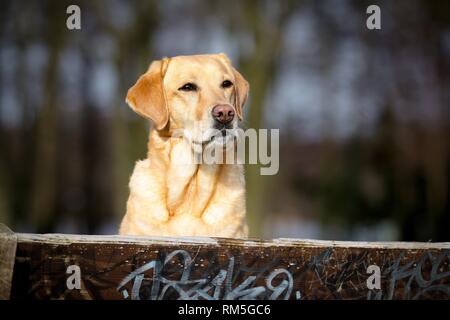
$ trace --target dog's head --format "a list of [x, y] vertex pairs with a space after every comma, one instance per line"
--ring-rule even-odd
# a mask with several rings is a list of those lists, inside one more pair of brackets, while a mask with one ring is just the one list
[[225, 136], [222, 142], [226, 143], [225, 133], [236, 128], [238, 120], [242, 120], [243, 112], [242, 110], [247, 98], [249, 89], [248, 83], [238, 71], [233, 68], [230, 61], [225, 54], [207, 55], [179, 56], [152, 62], [147, 72], [139, 78], [135, 85], [129, 89], [126, 101], [134, 111], [143, 116], [152, 120], [156, 129], [170, 134], [183, 132], [183, 136], [195, 144], [205, 145], [212, 141], [219, 131]]

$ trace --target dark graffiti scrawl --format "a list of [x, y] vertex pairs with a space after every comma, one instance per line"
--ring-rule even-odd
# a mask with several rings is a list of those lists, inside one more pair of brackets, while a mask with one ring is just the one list
[[[129, 274], [119, 285], [118, 290], [122, 291], [124, 298], [129, 298], [128, 290], [123, 288], [129, 282], [133, 281], [131, 299], [141, 299], [141, 288], [145, 273], [151, 270], [151, 285], [149, 299], [164, 299], [167, 292], [171, 289], [175, 291], [179, 299], [201, 299], [214, 300], [223, 299], [227, 300], [242, 299], [256, 299], [260, 296], [270, 291], [269, 299], [274, 300], [280, 298], [288, 300], [291, 295], [293, 287], [293, 278], [291, 273], [287, 269], [279, 268], [272, 270], [265, 279], [265, 286], [255, 286], [255, 281], [258, 275], [250, 275], [243, 279], [241, 283], [233, 287], [231, 282], [235, 266], [235, 258], [231, 257], [228, 264], [225, 269], [221, 269], [214, 275], [209, 275], [205, 278], [195, 279], [191, 279], [192, 259], [189, 253], [184, 250], [176, 250], [169, 254], [166, 259], [162, 262], [155, 260], [148, 263]], [[178, 254], [181, 258], [181, 275], [179, 279], [175, 280], [171, 280], [162, 276], [162, 271], [167, 264]], [[272, 284], [275, 278], [281, 279], [277, 285]]]
[[[450, 258], [450, 251], [437, 255], [430, 253], [424, 253], [418, 262], [407, 262], [402, 265], [401, 262], [404, 258], [403, 251], [390, 267], [386, 269], [386, 278], [389, 279], [387, 289], [384, 294], [379, 293], [377, 298], [385, 298], [390, 300], [394, 298], [395, 289], [400, 287], [406, 299], [419, 299], [433, 292], [441, 293], [441, 297], [450, 297], [450, 286], [448, 280], [450, 276], [449, 264]], [[441, 280], [447, 280], [445, 283]]]

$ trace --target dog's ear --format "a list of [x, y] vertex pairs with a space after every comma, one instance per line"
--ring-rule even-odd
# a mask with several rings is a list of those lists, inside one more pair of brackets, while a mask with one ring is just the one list
[[243, 118], [243, 107], [245, 104], [247, 100], [249, 91], [249, 84], [243, 76], [234, 68], [233, 69], [235, 80], [235, 105], [237, 114], [240, 120], [244, 119]]
[[152, 62], [147, 72], [140, 77], [134, 85], [128, 91], [126, 101], [131, 108], [137, 113], [153, 121], [157, 130], [162, 130], [167, 124], [169, 118], [169, 114], [167, 104], [163, 83], [164, 76], [167, 69], [168, 62], [167, 58], [162, 60]]

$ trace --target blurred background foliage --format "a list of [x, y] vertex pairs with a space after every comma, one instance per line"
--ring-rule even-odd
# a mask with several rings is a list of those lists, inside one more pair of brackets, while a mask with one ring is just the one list
[[[125, 210], [129, 178], [135, 161], [145, 157], [149, 123], [132, 112], [123, 101], [127, 90], [154, 59], [183, 54], [225, 52], [251, 84], [251, 95], [243, 127], [280, 129], [280, 173], [275, 176], [260, 176], [258, 166], [247, 165], [248, 211], [252, 236], [364, 240], [450, 241], [450, 1], [360, 1], [256, 1], [133, 1], [117, 0], [77, 1], [19, 1], [0, 1], [0, 220], [16, 231], [34, 232], [115, 233]], [[81, 7], [82, 30], [69, 31], [66, 27], [66, 7], [75, 3]], [[382, 30], [369, 31], [366, 27], [366, 7], [377, 3], [381, 8]]]

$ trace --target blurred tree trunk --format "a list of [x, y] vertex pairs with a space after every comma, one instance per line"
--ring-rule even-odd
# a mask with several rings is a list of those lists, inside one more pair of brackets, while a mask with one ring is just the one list
[[[284, 43], [284, 28], [298, 3], [294, 1], [282, 1], [277, 7], [278, 11], [276, 16], [271, 12], [267, 2], [263, 6], [261, 1], [251, 0], [242, 2], [242, 16], [232, 20], [232, 24], [243, 24], [254, 42], [254, 49], [250, 54], [240, 57], [237, 66], [250, 83], [250, 97], [247, 115], [245, 122], [245, 127], [259, 129], [264, 127], [264, 117], [267, 107], [265, 103], [267, 96], [277, 78], [277, 73], [282, 63], [280, 58]], [[250, 231], [250, 236], [261, 237], [263, 224], [265, 216], [267, 203], [267, 194], [270, 190], [268, 182], [276, 177], [261, 176], [260, 171], [261, 165], [246, 164], [247, 215]], [[239, 38], [241, 28], [237, 28], [232, 25], [231, 29], [236, 32], [235, 36]]]
[[[10, 198], [13, 192], [11, 186], [13, 178], [13, 174], [11, 171], [13, 167], [10, 155], [10, 146], [8, 137], [9, 133], [4, 125], [6, 120], [2, 118], [4, 111], [3, 101], [0, 100], [0, 168], [3, 168], [0, 171], [0, 222], [1, 222], [9, 226], [14, 216], [10, 211], [12, 208], [12, 204]], [[2, 1], [0, 4], [0, 30], [5, 30], [6, 18], [9, 13], [10, 2]], [[5, 92], [4, 85], [4, 77], [3, 70], [0, 74], [0, 96], [4, 96]], [[2, 39], [4, 36], [2, 33]]]
[[44, 9], [47, 15], [44, 37], [49, 51], [47, 69], [45, 73], [45, 90], [43, 104], [39, 109], [35, 133], [36, 141], [35, 170], [31, 203], [30, 218], [32, 225], [37, 227], [37, 232], [52, 232], [55, 222], [55, 208], [57, 188], [57, 167], [58, 155], [57, 150], [58, 128], [58, 108], [56, 102], [57, 96], [58, 66], [60, 50], [63, 45], [63, 32], [67, 32], [65, 25], [65, 7], [55, 2], [49, 2]]
[[146, 157], [149, 124], [147, 120], [135, 114], [131, 120], [127, 117], [130, 113], [125, 102], [127, 91], [135, 82], [140, 75], [146, 71], [152, 59], [152, 44], [153, 34], [156, 29], [159, 16], [159, 8], [157, 2], [151, 1], [138, 1], [135, 6], [134, 22], [129, 29], [121, 30], [109, 29], [118, 39], [120, 50], [117, 51], [114, 62], [119, 76], [117, 99], [120, 103], [115, 105], [112, 120], [113, 150], [114, 194], [114, 215], [119, 222], [126, 212], [126, 204], [129, 193], [128, 184], [135, 162]]
[[[96, 106], [89, 100], [89, 86], [92, 86], [91, 78], [92, 76], [91, 71], [95, 62], [93, 60], [88, 48], [85, 47], [82, 54], [83, 60], [82, 85], [82, 92], [81, 121], [80, 129], [82, 133], [81, 141], [82, 145], [82, 155], [81, 159], [82, 165], [82, 178], [81, 182], [83, 194], [84, 203], [81, 214], [84, 220], [85, 232], [88, 234], [96, 234], [105, 214], [105, 209], [109, 207], [110, 198], [105, 199], [102, 197], [103, 181], [109, 179], [107, 168], [107, 161], [110, 159], [103, 159], [101, 154], [108, 142], [105, 138], [105, 129], [101, 120], [101, 116]], [[93, 37], [88, 43], [96, 40]]]
[[[36, 111], [26, 92], [33, 85], [27, 75], [29, 71], [27, 61], [27, 43], [26, 39], [32, 32], [33, 36], [41, 31], [25, 31], [17, 25], [17, 21], [14, 21], [12, 29], [15, 31], [2, 34], [3, 41], [8, 44], [15, 43], [14, 47], [18, 52], [17, 57], [18, 63], [14, 64], [16, 68], [12, 81], [7, 84], [3, 79], [3, 72], [0, 72], [0, 89], [10, 88], [14, 90], [18, 104], [17, 113], [21, 115], [16, 119], [20, 123], [8, 123], [9, 119], [1, 119], [3, 105], [0, 105], [0, 149], [0, 159], [1, 167], [5, 169], [0, 171], [0, 221], [14, 228], [17, 223], [26, 217], [26, 213], [29, 208], [30, 186], [34, 169], [33, 160], [35, 141], [33, 133], [33, 115]], [[11, 11], [13, 4], [5, 1], [0, 3], [0, 16], [1, 30], [7, 30], [6, 23], [7, 17], [13, 14]], [[35, 10], [35, 14], [41, 15], [42, 13], [37, 3], [30, 3], [30, 9]], [[1, 97], [6, 96], [7, 92], [0, 92]]]

